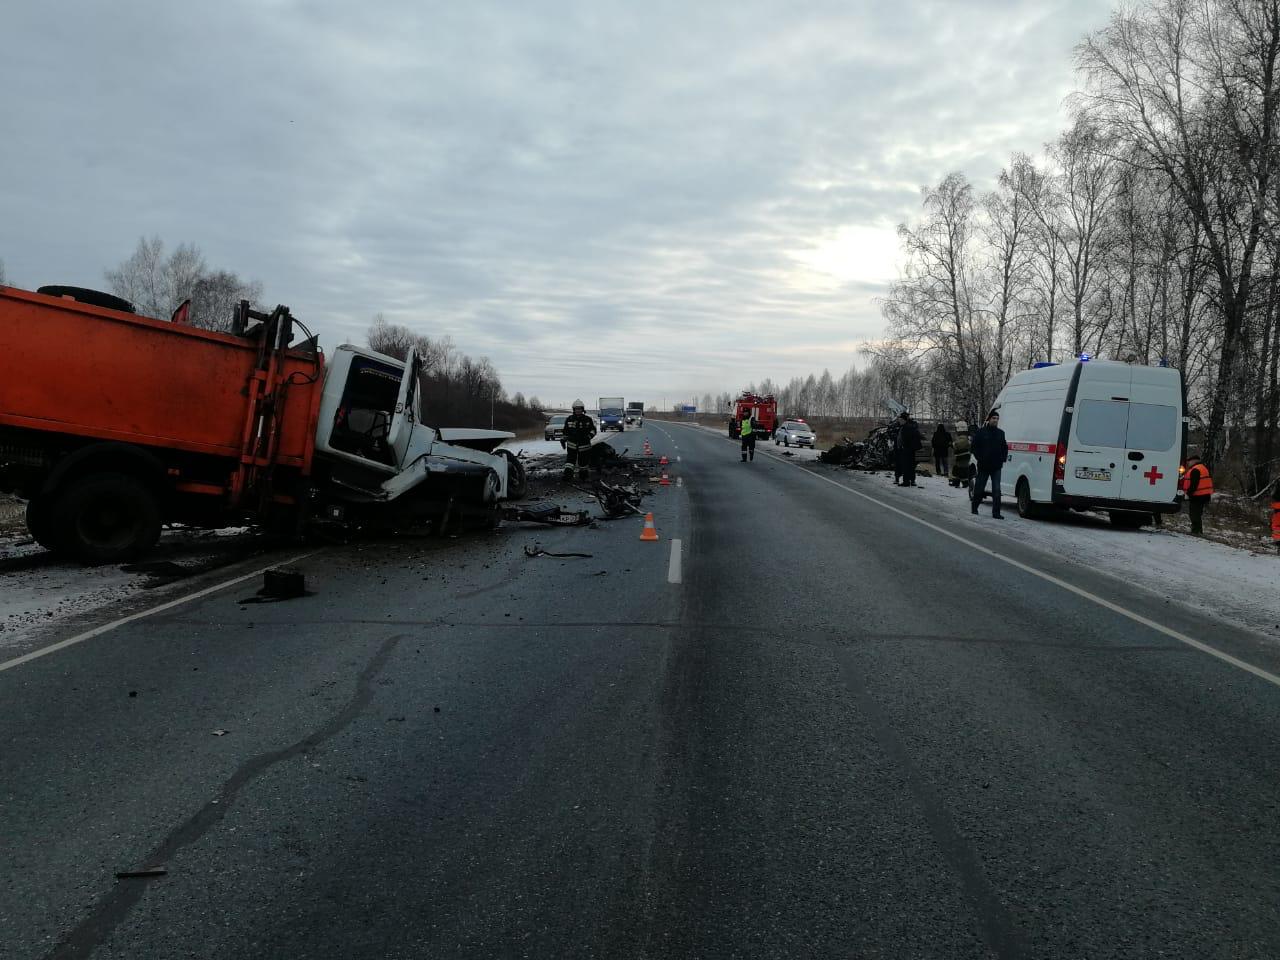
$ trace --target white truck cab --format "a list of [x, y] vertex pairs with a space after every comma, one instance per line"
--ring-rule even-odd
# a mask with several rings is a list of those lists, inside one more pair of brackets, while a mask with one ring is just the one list
[[1014, 375], [994, 403], [1011, 452], [1002, 475], [1002, 494], [1015, 496], [1020, 516], [1031, 517], [1048, 507], [1107, 510], [1116, 525], [1137, 525], [1156, 513], [1178, 512], [1182, 498], [1179, 481], [1185, 459], [1186, 435], [1183, 377], [1179, 370], [1112, 361], [1082, 359], [1060, 364], [1045, 364]]
[[491, 505], [507, 497], [509, 458], [495, 448], [515, 434], [502, 431], [451, 428], [440, 430], [423, 422], [430, 413], [422, 409], [419, 387], [419, 366], [415, 352], [403, 361], [346, 343], [335, 350], [326, 370], [316, 432], [316, 451], [327, 463], [331, 481], [370, 502], [395, 500], [414, 490], [440, 500], [458, 499]]

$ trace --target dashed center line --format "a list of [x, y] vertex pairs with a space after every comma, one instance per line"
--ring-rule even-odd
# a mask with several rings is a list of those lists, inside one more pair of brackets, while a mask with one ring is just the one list
[[681, 583], [682, 571], [682, 541], [674, 538], [671, 542], [671, 551], [667, 579], [670, 584], [677, 584]]

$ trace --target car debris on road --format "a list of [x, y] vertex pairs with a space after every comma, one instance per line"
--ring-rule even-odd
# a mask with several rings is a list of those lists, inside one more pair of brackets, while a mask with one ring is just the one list
[[593, 554], [574, 552], [565, 552], [563, 553], [547, 551], [543, 549], [536, 543], [531, 547], [527, 545], [524, 548], [524, 555], [529, 558], [545, 557], [562, 558], [593, 558]]

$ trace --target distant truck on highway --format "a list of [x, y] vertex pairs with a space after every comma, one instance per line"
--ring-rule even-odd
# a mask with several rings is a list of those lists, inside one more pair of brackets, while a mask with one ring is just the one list
[[137, 559], [155, 546], [165, 522], [214, 527], [255, 522], [282, 533], [298, 533], [310, 521], [324, 519], [383, 526], [470, 519], [496, 524], [500, 501], [523, 486], [523, 469], [499, 444], [514, 435], [502, 431], [437, 429], [426, 424], [419, 393], [419, 364], [414, 352], [404, 361], [345, 344], [328, 361], [313, 337], [293, 343], [299, 324], [284, 305], [267, 314], [240, 302], [230, 334], [195, 328], [185, 323], [181, 308], [170, 321], [138, 316], [129, 302], [97, 291], [47, 286], [35, 292], [0, 286], [0, 488], [28, 500], [26, 522], [33, 539], [48, 549], [92, 564]]
[[599, 398], [599, 419], [601, 432], [611, 429], [622, 431], [624, 427], [624, 398]]
[[626, 423], [629, 424], [643, 425], [644, 413], [644, 402], [633, 401], [626, 404]]

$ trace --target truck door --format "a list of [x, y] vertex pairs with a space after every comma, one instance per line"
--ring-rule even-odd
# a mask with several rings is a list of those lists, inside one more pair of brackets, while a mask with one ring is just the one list
[[412, 348], [405, 360], [405, 366], [387, 436], [387, 442], [395, 454], [396, 465], [403, 470], [406, 464], [406, 456], [419, 417], [418, 402], [419, 369], [420, 365], [416, 349]]
[[1133, 372], [1122, 474], [1121, 498], [1128, 500], [1172, 503], [1176, 497], [1179, 461], [1181, 456], [1181, 390], [1177, 372], [1166, 368], [1133, 367]]
[[1063, 478], [1063, 489], [1068, 495], [1116, 500], [1121, 499], [1123, 478], [1131, 466], [1126, 457], [1131, 369], [1128, 365], [1103, 363], [1090, 366], [1082, 371], [1076, 394]]

